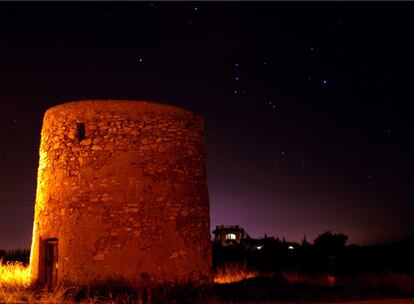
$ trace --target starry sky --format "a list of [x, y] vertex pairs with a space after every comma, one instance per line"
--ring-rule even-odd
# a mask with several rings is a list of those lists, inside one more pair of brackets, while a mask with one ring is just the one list
[[25, 248], [30, 246], [42, 117], [47, 108], [68, 101], [86, 99], [132, 99], [157, 101], [185, 108], [202, 116], [205, 120], [209, 193], [211, 206], [211, 227], [222, 224], [240, 224], [252, 237], [273, 236], [299, 242], [305, 233], [309, 241], [326, 230], [349, 235], [349, 243], [368, 244], [402, 239], [414, 232], [414, 146], [413, 142], [414, 78], [414, 46], [412, 36], [414, 25], [414, 7], [412, 3], [368, 2], [364, 3], [330, 2], [174, 2], [2, 3], [0, 11], [0, 248]]

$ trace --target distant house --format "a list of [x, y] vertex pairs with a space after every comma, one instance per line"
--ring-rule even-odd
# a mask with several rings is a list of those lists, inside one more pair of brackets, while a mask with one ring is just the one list
[[223, 247], [235, 245], [240, 243], [243, 239], [247, 239], [251, 237], [245, 232], [245, 230], [238, 225], [218, 225], [220, 226], [216, 226], [216, 228], [213, 232], [214, 236], [214, 242], [216, 243], [220, 243]]

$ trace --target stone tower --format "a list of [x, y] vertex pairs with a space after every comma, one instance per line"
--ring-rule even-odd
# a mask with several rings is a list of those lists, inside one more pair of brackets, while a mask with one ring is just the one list
[[143, 101], [97, 100], [65, 103], [51, 108], [46, 112], [42, 128], [31, 258], [31, 280], [35, 283], [52, 286], [61, 281], [79, 284], [87, 284], [106, 279], [121, 278], [138, 284], [143, 281], [160, 282], [188, 282], [205, 283], [210, 282], [211, 252], [209, 217], [209, 202], [206, 177], [205, 152], [202, 119], [188, 111], [171, 106]]

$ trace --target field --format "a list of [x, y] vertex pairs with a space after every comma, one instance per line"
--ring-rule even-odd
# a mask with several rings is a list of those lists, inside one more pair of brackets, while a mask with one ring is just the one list
[[305, 275], [297, 273], [284, 273], [279, 276], [263, 276], [257, 272], [248, 270], [245, 265], [229, 265], [215, 272], [215, 284], [211, 286], [198, 287], [189, 285], [185, 286], [159, 286], [140, 290], [119, 282], [109, 282], [104, 286], [91, 289], [69, 286], [59, 286], [52, 292], [36, 289], [29, 285], [28, 267], [19, 262], [0, 262], [0, 303], [74, 303], [138, 303], [142, 304], [159, 303], [204, 303], [208, 304], [223, 303], [323, 303], [337, 303], [348, 304], [352, 303], [371, 304], [403, 304], [414, 303], [414, 276], [394, 273], [386, 273], [379, 275], [367, 274], [352, 278], [340, 278], [324, 275]]

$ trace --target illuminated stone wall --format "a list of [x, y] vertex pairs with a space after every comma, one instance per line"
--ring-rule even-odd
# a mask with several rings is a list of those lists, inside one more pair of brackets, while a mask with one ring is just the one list
[[44, 245], [46, 240], [56, 238], [58, 242], [58, 281], [64, 280], [83, 284], [105, 279], [122, 277], [134, 281], [150, 280], [154, 282], [183, 281], [210, 282], [211, 251], [209, 219], [209, 203], [207, 187], [202, 118], [182, 109], [157, 103], [128, 101], [104, 101], [72, 102], [51, 108], [45, 114], [41, 136], [40, 155], [31, 260], [31, 277], [33, 282], [45, 283]]

